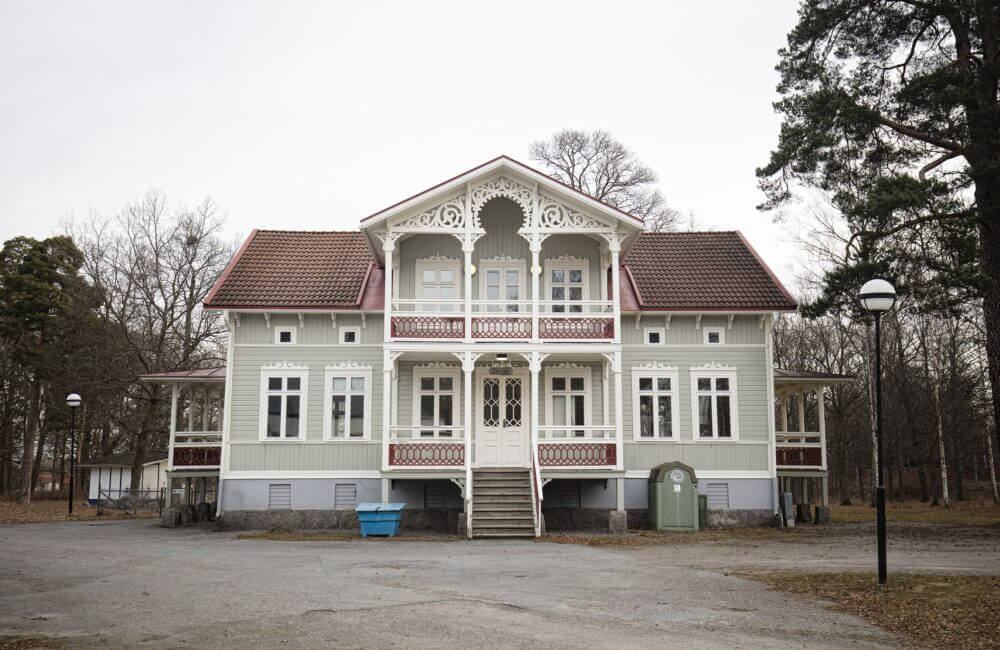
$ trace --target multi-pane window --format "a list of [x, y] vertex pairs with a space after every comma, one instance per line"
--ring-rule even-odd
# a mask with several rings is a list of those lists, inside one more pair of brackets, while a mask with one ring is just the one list
[[[549, 401], [548, 418], [550, 425], [562, 427], [583, 426], [588, 425], [588, 391], [589, 377], [585, 374], [560, 374], [547, 376]], [[567, 429], [552, 431], [554, 437], [583, 437], [587, 434], [584, 429]]]
[[715, 374], [692, 372], [692, 394], [696, 437], [705, 439], [710, 438], [733, 439], [737, 433], [736, 402], [736, 377], [734, 372]]
[[553, 302], [552, 312], [583, 312], [581, 303], [584, 299], [585, 287], [585, 270], [582, 266], [569, 266], [549, 269], [550, 298]]
[[446, 375], [415, 373], [415, 381], [417, 392], [415, 401], [420, 437], [454, 437], [454, 430], [449, 427], [455, 426], [458, 405], [456, 396], [457, 384], [457, 374]]
[[678, 438], [679, 416], [677, 398], [677, 373], [671, 371], [646, 373], [633, 372], [633, 383], [637, 439], [649, 440], [664, 439], [669, 440]]
[[295, 340], [296, 328], [275, 328], [275, 343], [286, 344], [294, 344]]
[[454, 312], [459, 310], [459, 305], [445, 302], [445, 301], [458, 298], [458, 283], [459, 279], [458, 262], [432, 265], [418, 263], [417, 268], [418, 298], [435, 302], [422, 305], [422, 309], [429, 311]]
[[303, 439], [305, 435], [305, 414], [306, 372], [300, 373], [265, 373], [262, 377], [262, 405], [264, 413], [262, 419], [262, 437], [266, 439]]
[[521, 299], [521, 272], [519, 268], [506, 266], [488, 267], [483, 270], [483, 292], [486, 300], [495, 301], [500, 304], [487, 305], [486, 310], [494, 312], [500, 311], [515, 312], [521, 311], [517, 302]]
[[724, 328], [713, 328], [704, 328], [704, 344], [721, 344], [725, 343], [724, 334]]
[[338, 371], [328, 371], [326, 379], [326, 408], [327, 412], [324, 428], [325, 437], [330, 440], [368, 439], [370, 426], [370, 407], [371, 375], [370, 371], [346, 372]]

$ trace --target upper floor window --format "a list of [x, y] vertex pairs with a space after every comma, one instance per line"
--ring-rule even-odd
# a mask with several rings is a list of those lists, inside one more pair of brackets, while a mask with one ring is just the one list
[[546, 370], [546, 389], [547, 407], [546, 412], [549, 425], [564, 428], [551, 431], [554, 437], [585, 437], [586, 433], [585, 429], [572, 429], [573, 426], [589, 426], [590, 396], [590, 369], [571, 370], [565, 369]]
[[582, 302], [588, 299], [589, 291], [589, 263], [587, 259], [565, 258], [546, 261], [545, 266], [546, 291], [551, 304], [551, 311], [555, 313], [573, 312], [578, 313], [584, 311]]
[[287, 439], [292, 440], [304, 439], [306, 418], [305, 401], [308, 375], [306, 370], [295, 371], [274, 369], [261, 371], [261, 438], [271, 440]]
[[481, 266], [481, 276], [480, 295], [484, 299], [498, 304], [486, 304], [485, 311], [494, 312], [504, 311], [509, 312], [527, 311], [518, 302], [523, 299], [524, 291], [524, 263], [512, 262], [482, 261]]
[[422, 310], [429, 311], [454, 312], [461, 311], [460, 306], [446, 301], [459, 298], [460, 266], [459, 260], [437, 259], [421, 259], [416, 262], [416, 298], [421, 300], [432, 301], [422, 304]]
[[458, 384], [458, 372], [449, 370], [436, 371], [414, 370], [414, 414], [415, 424], [420, 427], [419, 437], [440, 437], [449, 438], [455, 436], [452, 427], [456, 425], [458, 406], [457, 392]]
[[371, 370], [364, 368], [345, 370], [337, 368], [328, 368], [326, 374], [326, 396], [325, 400], [327, 415], [324, 422], [324, 437], [328, 440], [368, 439], [370, 431]]
[[650, 344], [662, 344], [665, 340], [665, 328], [645, 328], [645, 343]]
[[678, 380], [678, 371], [671, 369], [634, 369], [632, 374], [634, 419], [636, 423], [634, 437], [640, 440], [677, 439], [679, 432], [679, 416], [677, 392]]
[[738, 427], [736, 385], [736, 371], [703, 371], [691, 369], [693, 418], [697, 439], [735, 439], [738, 435]]

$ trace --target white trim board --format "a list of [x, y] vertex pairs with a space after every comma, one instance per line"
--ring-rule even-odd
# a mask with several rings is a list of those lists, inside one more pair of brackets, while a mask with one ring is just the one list
[[336, 470], [334, 471], [241, 471], [229, 472], [221, 476], [225, 479], [264, 479], [269, 480], [318, 478], [323, 479], [382, 479], [381, 473], [377, 470]]
[[[697, 480], [706, 479], [716, 480], [721, 479], [731, 479], [735, 480], [744, 479], [771, 479], [775, 477], [769, 472], [765, 470], [699, 470], [695, 467], [694, 469]], [[625, 478], [630, 479], [649, 479], [650, 470], [626, 470], [625, 474]]]

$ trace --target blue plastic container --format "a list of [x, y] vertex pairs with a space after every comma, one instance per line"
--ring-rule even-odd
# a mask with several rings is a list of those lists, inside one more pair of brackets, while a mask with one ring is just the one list
[[356, 506], [356, 511], [360, 524], [361, 537], [366, 538], [370, 535], [381, 536], [394, 536], [398, 534], [403, 510], [407, 503], [363, 503]]

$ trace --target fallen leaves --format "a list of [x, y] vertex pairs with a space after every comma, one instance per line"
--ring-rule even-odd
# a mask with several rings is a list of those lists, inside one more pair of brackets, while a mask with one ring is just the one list
[[851, 573], [762, 572], [744, 571], [730, 574], [763, 582], [772, 588], [793, 593], [810, 595], [830, 602], [833, 609], [857, 615], [889, 631], [906, 637], [915, 644], [924, 646], [976, 648], [997, 647], [997, 622], [1000, 618], [1000, 576], [960, 576], [893, 574], [886, 585], [879, 587], [874, 574]]
[[83, 521], [152, 518], [159, 517], [157, 512], [129, 512], [106, 508], [98, 509], [83, 501], [75, 502], [73, 515], [68, 515], [68, 501], [62, 500], [40, 500], [25, 504], [9, 501], [0, 500], [0, 524], [15, 524], [62, 521]]

